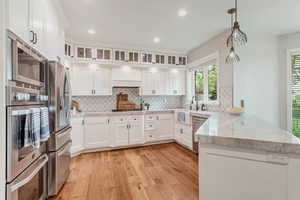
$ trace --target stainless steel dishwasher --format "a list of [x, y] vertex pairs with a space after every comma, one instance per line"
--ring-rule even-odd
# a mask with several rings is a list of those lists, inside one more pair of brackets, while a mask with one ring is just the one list
[[207, 119], [208, 118], [197, 116], [192, 116], [192, 121], [193, 135], [192, 133], [193, 137], [193, 151], [196, 153], [198, 153], [198, 141], [195, 141], [195, 135], [198, 129], [204, 124]]

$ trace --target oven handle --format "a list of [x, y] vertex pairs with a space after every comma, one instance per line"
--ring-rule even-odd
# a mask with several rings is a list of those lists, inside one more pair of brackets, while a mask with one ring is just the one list
[[10, 187], [11, 192], [14, 192], [15, 191], [26, 184], [31, 181], [34, 177], [40, 170], [41, 169], [43, 168], [48, 161], [48, 157], [49, 156], [45, 155], [40, 159], [43, 160], [36, 168], [37, 169], [34, 169], [32, 173], [25, 178], [20, 181], [19, 181]]

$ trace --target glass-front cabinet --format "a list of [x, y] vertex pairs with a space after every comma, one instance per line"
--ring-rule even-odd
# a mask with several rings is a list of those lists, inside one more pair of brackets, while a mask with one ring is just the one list
[[181, 65], [187, 65], [187, 56], [178, 56], [178, 63], [176, 64]]
[[140, 53], [137, 51], [128, 51], [128, 62], [131, 63], [136, 63], [136, 64], [140, 62]]
[[142, 52], [141, 55], [141, 63], [144, 64], [153, 64], [155, 62], [154, 59], [154, 54], [152, 53], [146, 52]]
[[165, 60], [165, 55], [161, 54], [156, 54], [155, 57], [155, 63], [158, 64], [165, 64], [166, 62], [165, 63], [166, 58]]
[[76, 58], [79, 59], [85, 60], [89, 60], [93, 59], [93, 48], [89, 47], [80, 46], [76, 46]]
[[112, 59], [112, 49], [104, 48], [96, 48], [95, 51], [95, 58], [97, 61], [104, 62], [110, 62]]
[[176, 65], [176, 56], [174, 55], [168, 55], [167, 58], [167, 64], [170, 65]]
[[73, 50], [73, 46], [69, 43], [66, 42], [65, 45], [65, 56], [69, 57], [73, 57], [74, 55]]
[[126, 62], [128, 60], [127, 57], [127, 51], [125, 50], [121, 50], [115, 49], [114, 52], [114, 61], [117, 62]]

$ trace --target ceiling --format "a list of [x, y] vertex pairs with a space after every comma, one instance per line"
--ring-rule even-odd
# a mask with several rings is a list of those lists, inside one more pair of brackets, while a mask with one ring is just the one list
[[[226, 13], [227, 9], [233, 7], [234, 0], [75, 0], [60, 0], [63, 10], [68, 22], [67, 37], [75, 41], [87, 43], [100, 44], [115, 47], [130, 47], [180, 51], [185, 52], [198, 46], [202, 43], [228, 28], [230, 23], [230, 18]], [[247, 31], [257, 31], [266, 32], [278, 35], [300, 31], [300, 0], [239, 0], [239, 5], [241, 28]], [[178, 16], [178, 10], [183, 8], [187, 11], [187, 15], [183, 18]], [[158, 37], [162, 40], [158, 44], [153, 42], [153, 37]], [[94, 29], [96, 33], [92, 35], [87, 33], [88, 29]]]

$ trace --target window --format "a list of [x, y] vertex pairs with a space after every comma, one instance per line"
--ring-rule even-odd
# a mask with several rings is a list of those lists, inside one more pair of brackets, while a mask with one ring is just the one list
[[202, 67], [196, 70], [195, 69], [194, 77], [195, 83], [194, 81], [195, 95], [195, 100], [198, 101], [209, 104], [210, 103], [217, 103], [218, 101], [218, 75], [217, 66], [216, 64], [212, 64], [205, 67]]
[[292, 131], [295, 136], [300, 137], [300, 55], [293, 55], [291, 58], [291, 68], [292, 66], [291, 73], [291, 79], [292, 83], [291, 87], [292, 97]]

